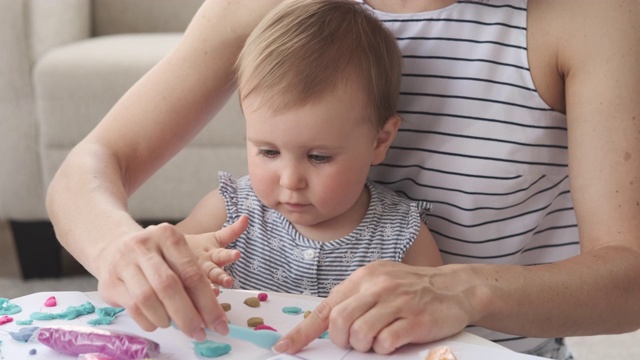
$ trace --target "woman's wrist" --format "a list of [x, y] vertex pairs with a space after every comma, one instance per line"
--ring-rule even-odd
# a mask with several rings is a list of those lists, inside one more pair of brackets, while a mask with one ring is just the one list
[[500, 265], [470, 264], [453, 264], [440, 267], [442, 271], [442, 275], [434, 278], [434, 285], [439, 289], [443, 289], [452, 293], [460, 296], [460, 309], [466, 312], [469, 325], [485, 326], [489, 323], [486, 319], [495, 319], [496, 316], [502, 316], [500, 313], [508, 312], [509, 307], [507, 302], [506, 291], [502, 284], [504, 280], [500, 276]]

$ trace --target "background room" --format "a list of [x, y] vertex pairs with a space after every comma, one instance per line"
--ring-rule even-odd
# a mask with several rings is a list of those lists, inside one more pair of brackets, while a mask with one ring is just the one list
[[[120, 96], [140, 77], [175, 46], [202, 0], [2, 0], [0, 4], [0, 45], [3, 50], [0, 56], [0, 298], [14, 298], [37, 292], [67, 291], [96, 291], [98, 282], [57, 244], [44, 207], [45, 188], [68, 151], [93, 128]], [[236, 96], [232, 98], [219, 115], [175, 158], [138, 191], [130, 203], [131, 213], [141, 222], [173, 221], [183, 218], [198, 200], [215, 185], [217, 169], [224, 169], [238, 176], [246, 173], [244, 127]], [[640, 359], [640, 330], [629, 334], [572, 338], [568, 340], [579, 360], [612, 359], [625, 360]], [[184, 181], [185, 174], [189, 174], [189, 181]]]

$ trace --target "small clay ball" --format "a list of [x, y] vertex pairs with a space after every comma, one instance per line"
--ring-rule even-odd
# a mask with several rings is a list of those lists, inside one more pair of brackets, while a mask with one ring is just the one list
[[257, 297], [261, 302], [263, 302], [267, 300], [268, 296], [266, 293], [262, 292], [258, 294]]
[[220, 304], [222, 308], [225, 312], [227, 312], [231, 310], [231, 304], [229, 303], [222, 303]]
[[251, 307], [259, 307], [260, 305], [260, 300], [256, 297], [249, 297], [244, 300], [244, 304]]
[[263, 318], [259, 317], [252, 317], [247, 320], [247, 325], [250, 327], [254, 327], [265, 324]]
[[305, 320], [311, 313], [311, 312], [312, 311], [309, 310], [305, 311], [303, 317], [304, 315]]

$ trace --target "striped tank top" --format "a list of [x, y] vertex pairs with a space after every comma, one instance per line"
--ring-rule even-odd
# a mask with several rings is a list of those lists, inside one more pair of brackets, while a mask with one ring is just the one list
[[402, 261], [408, 248], [412, 245], [418, 234], [425, 214], [429, 209], [429, 204], [424, 202], [414, 202], [400, 197], [392, 192], [372, 183], [367, 184], [371, 196], [367, 213], [361, 223], [349, 234], [339, 239], [326, 242], [312, 240], [300, 234], [283, 215], [261, 203], [254, 192], [247, 176], [235, 180], [229, 173], [219, 172], [219, 190], [226, 203], [227, 216], [226, 227], [234, 222], [243, 214], [247, 214], [250, 220], [248, 229], [227, 248], [240, 250], [243, 256], [225, 269], [234, 280], [234, 288], [249, 289], [326, 297], [334, 286], [346, 279], [356, 269], [376, 260]]
[[[577, 225], [569, 188], [566, 117], [553, 110], [539, 97], [532, 80], [527, 57], [527, 0], [484, 0], [479, 1], [462, 1], [437, 11], [409, 14], [390, 14], [370, 9], [393, 33], [403, 54], [404, 62], [399, 109], [404, 122], [384, 162], [372, 169], [371, 178], [411, 200], [431, 202], [434, 209], [428, 214], [429, 228], [437, 242], [445, 263], [479, 263], [533, 265], [555, 262], [579, 254]], [[531, 350], [544, 340], [522, 338], [470, 326], [469, 331], [519, 351]]]

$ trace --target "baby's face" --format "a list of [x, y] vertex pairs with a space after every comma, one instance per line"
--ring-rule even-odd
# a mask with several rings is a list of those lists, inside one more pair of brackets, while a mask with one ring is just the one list
[[242, 102], [246, 123], [249, 176], [256, 194], [264, 204], [284, 215], [295, 227], [343, 226], [344, 218], [350, 218], [352, 223], [357, 216], [348, 216], [362, 211], [362, 198], [370, 166], [374, 158], [377, 132], [372, 124], [371, 116], [361, 96], [357, 92], [337, 89], [315, 103], [275, 113], [251, 98]]

